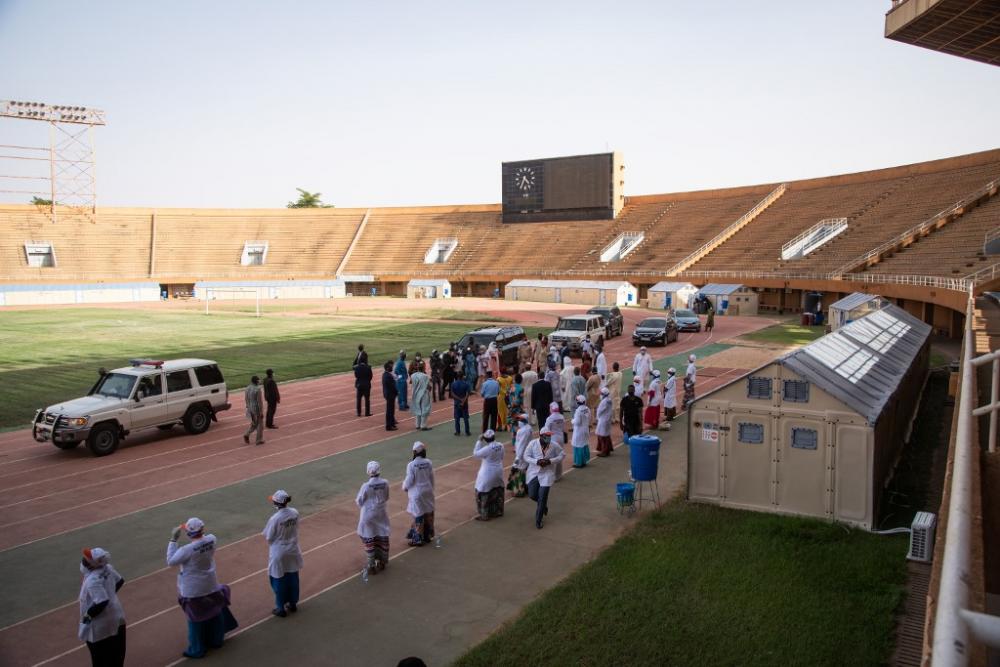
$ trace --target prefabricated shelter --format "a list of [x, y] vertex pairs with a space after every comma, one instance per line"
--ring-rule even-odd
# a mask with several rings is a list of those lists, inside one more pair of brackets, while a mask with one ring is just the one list
[[407, 287], [407, 298], [451, 298], [452, 294], [452, 290], [450, 282], [443, 279], [413, 279], [408, 282]]
[[636, 305], [638, 296], [637, 288], [626, 281], [588, 281], [515, 279], [505, 285], [505, 299], [513, 300], [580, 304], [587, 305], [616, 305], [621, 306]]
[[689, 413], [688, 448], [688, 496], [690, 500], [753, 510], [822, 517], [872, 529], [877, 518], [883, 490], [912, 423], [928, 367], [930, 326], [890, 304], [695, 400]]
[[690, 299], [699, 289], [689, 282], [676, 282], [660, 281], [648, 289], [648, 308], [671, 309], [687, 308]]
[[829, 305], [829, 320], [832, 330], [836, 330], [842, 326], [856, 320], [884, 307], [890, 302], [880, 296], [858, 292], [855, 292]]
[[135, 283], [93, 283], [71, 284], [10, 284], [0, 285], [0, 306], [115, 303], [159, 301], [161, 297], [160, 284], [155, 282], [137, 282]]
[[712, 283], [699, 288], [698, 292], [708, 298], [714, 307], [717, 314], [723, 315], [727, 314], [734, 315], [758, 315], [758, 294], [750, 288], [740, 284], [718, 284]]
[[202, 281], [194, 283], [194, 296], [200, 300], [213, 299], [305, 299], [342, 298], [346, 296], [346, 283], [338, 278], [329, 280], [274, 280], [252, 281]]

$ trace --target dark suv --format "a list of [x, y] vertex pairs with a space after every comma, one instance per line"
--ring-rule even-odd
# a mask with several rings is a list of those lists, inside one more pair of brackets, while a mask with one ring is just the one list
[[606, 324], [605, 329], [605, 338], [609, 339], [613, 337], [622, 335], [624, 330], [624, 318], [618, 306], [596, 306], [587, 311], [587, 314], [597, 314], [602, 316]]
[[495, 342], [500, 353], [500, 367], [516, 367], [519, 348], [529, 344], [523, 328], [519, 326], [505, 326], [503, 327], [487, 327], [474, 330], [464, 335], [459, 342], [459, 349], [464, 351], [467, 346], [471, 344], [475, 352], [479, 353], [480, 346], [487, 347], [491, 342]]

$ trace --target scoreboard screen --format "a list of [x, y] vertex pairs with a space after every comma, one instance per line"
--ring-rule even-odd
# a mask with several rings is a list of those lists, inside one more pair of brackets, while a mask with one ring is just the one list
[[536, 222], [541, 221], [614, 219], [624, 203], [622, 165], [619, 153], [598, 154], [508, 162], [502, 164], [502, 209], [504, 222]]

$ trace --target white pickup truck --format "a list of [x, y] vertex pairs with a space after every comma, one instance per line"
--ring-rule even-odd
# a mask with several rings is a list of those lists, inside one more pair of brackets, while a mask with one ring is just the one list
[[39, 442], [51, 442], [60, 449], [72, 449], [84, 441], [95, 456], [102, 456], [114, 453], [122, 439], [132, 432], [150, 428], [169, 430], [181, 423], [189, 434], [198, 434], [207, 431], [212, 421], [217, 421], [217, 413], [230, 409], [228, 391], [221, 371], [214, 361], [199, 359], [183, 359], [167, 361], [130, 360], [130, 366], [104, 373], [86, 396], [38, 410], [33, 421], [32, 436]]

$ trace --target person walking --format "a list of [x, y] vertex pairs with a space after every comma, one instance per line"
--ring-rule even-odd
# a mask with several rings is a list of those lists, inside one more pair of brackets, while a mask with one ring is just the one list
[[455, 429], [454, 435], [458, 436], [461, 434], [460, 429], [460, 421], [464, 421], [465, 434], [470, 437], [469, 414], [469, 409], [468, 404], [471, 391], [471, 387], [465, 379], [463, 372], [459, 371], [456, 378], [452, 383], [450, 389], [453, 402], [453, 412]]
[[259, 377], [255, 374], [251, 379], [251, 383], [247, 387], [245, 391], [245, 405], [246, 415], [250, 422], [248, 427], [243, 436], [244, 442], [249, 444], [251, 434], [256, 432], [255, 444], [258, 445], [264, 444], [263, 436], [264, 422], [264, 399]]
[[713, 306], [709, 305], [707, 313], [705, 327], [705, 331], [709, 333], [713, 331], [715, 319], [715, 309]]
[[473, 456], [481, 460], [475, 483], [477, 515], [474, 519], [484, 521], [504, 516], [503, 445], [495, 440], [495, 432], [491, 429], [485, 431], [474, 445]]
[[393, 431], [398, 429], [397, 422], [395, 416], [395, 402], [397, 398], [397, 384], [395, 376], [392, 370], [393, 366], [391, 361], [386, 361], [383, 367], [384, 371], [382, 377], [382, 393], [386, 401], [385, 428], [388, 431]]
[[560, 465], [564, 457], [562, 446], [552, 441], [552, 433], [543, 429], [537, 439], [531, 440], [525, 450], [524, 459], [528, 465], [527, 472], [528, 496], [536, 502], [535, 524], [537, 529], [541, 529], [548, 511], [548, 499], [550, 490], [555, 480], [555, 468]]
[[540, 376], [544, 375], [545, 370], [547, 370], [547, 360], [549, 352], [548, 338], [539, 331], [533, 352], [534, 358], [533, 358], [535, 370]]
[[[521, 384], [523, 388], [523, 401], [524, 411], [528, 413], [528, 418], [529, 424], [533, 424], [535, 415], [533, 403], [533, 389], [539, 378], [537, 372], [530, 368], [521, 374]], [[550, 397], [547, 402], [552, 402]]]
[[689, 409], [695, 398], [695, 387], [696, 383], [697, 369], [695, 364], [696, 358], [696, 354], [690, 354], [683, 383], [684, 393], [683, 400], [685, 410]]
[[636, 393], [634, 384], [628, 386], [626, 396], [621, 399], [620, 406], [620, 418], [625, 441], [627, 442], [629, 437], [633, 435], [640, 435], [642, 432], [642, 423], [643, 401]]
[[548, 416], [550, 404], [554, 402], [553, 391], [552, 386], [547, 379], [540, 379], [533, 384], [531, 388], [531, 397], [527, 403], [535, 415], [536, 424], [539, 428], [543, 427]]
[[356, 394], [356, 412], [358, 417], [362, 416], [361, 405], [364, 400], [364, 416], [371, 416], [370, 400], [371, 386], [373, 377], [373, 373], [371, 368], [366, 361], [361, 361], [354, 366], [354, 370]]
[[[177, 580], [178, 592], [178, 602], [187, 617], [188, 637], [188, 646], [182, 655], [195, 659], [204, 657], [209, 648], [219, 648], [223, 645], [225, 634], [239, 626], [229, 609], [231, 592], [229, 586], [218, 583], [214, 557], [217, 544], [214, 534], [205, 534], [205, 523], [197, 517], [192, 517], [172, 531], [166, 554], [166, 564], [170, 567], [180, 567]], [[179, 548], [177, 542], [183, 531], [191, 542]]]
[[407, 512], [414, 518], [407, 535], [409, 546], [421, 546], [431, 541], [435, 537], [434, 524], [434, 513], [435, 505], [433, 464], [426, 456], [426, 446], [417, 440], [412, 447], [412, 459], [407, 465], [406, 472], [402, 486], [402, 490], [407, 493], [408, 499]]
[[[561, 407], [553, 402], [550, 406], [550, 413], [543, 425], [543, 429], [549, 432], [553, 442], [563, 448], [566, 443], [566, 428], [565, 417], [563, 416]], [[562, 460], [556, 463], [554, 474], [554, 480], [557, 481], [561, 479], [563, 473]]]
[[667, 370], [667, 379], [664, 386], [664, 395], [663, 400], [664, 410], [664, 414], [666, 421], [666, 427], [669, 431], [672, 427], [671, 423], [675, 417], [677, 412], [676, 383], [676, 369], [672, 367]]
[[611, 429], [614, 410], [614, 405], [608, 388], [603, 386], [600, 390], [601, 399], [596, 411], [597, 457], [608, 457], [613, 451], [613, 444], [611, 438]]
[[586, 385], [586, 392], [587, 406], [591, 413], [592, 420], [591, 425], [592, 426], [596, 417], [596, 413], [597, 407], [601, 399], [600, 391], [603, 387], [602, 377], [597, 373], [593, 373], [587, 378]]
[[510, 402], [510, 394], [513, 383], [513, 379], [510, 374], [509, 369], [503, 368], [497, 380], [500, 387], [498, 397], [498, 424], [497, 431], [504, 431], [508, 430], [508, 418]]
[[[560, 411], [562, 411], [562, 398], [563, 394], [562, 389], [562, 378], [557, 368], [557, 362], [550, 360], [548, 369], [545, 374], [545, 380], [549, 383], [552, 396], [552, 401], [556, 402], [559, 406]], [[547, 411], [545, 416], [547, 418]]]
[[396, 394], [398, 402], [398, 407], [400, 411], [407, 411], [409, 408], [407, 392], [408, 390], [408, 372], [406, 360], [407, 356], [405, 350], [401, 350], [393, 370], [396, 386]]
[[621, 400], [621, 392], [622, 374], [620, 370], [620, 366], [618, 362], [613, 362], [611, 371], [605, 379], [605, 385], [609, 390], [613, 408], [613, 417], [612, 421], [615, 425], [619, 423], [619, 414], [617, 408]]
[[463, 359], [464, 361], [464, 376], [469, 385], [471, 393], [475, 393], [477, 388], [478, 380], [478, 358], [471, 344], [466, 347]]
[[512, 464], [506, 488], [513, 493], [514, 497], [522, 497], [526, 495], [526, 477], [527, 463], [524, 459], [524, 453], [528, 443], [531, 439], [532, 431], [527, 413], [517, 413], [515, 417], [514, 440], [514, 460]]
[[634, 359], [632, 368], [634, 379], [640, 380], [640, 394], [646, 386], [653, 367], [652, 357], [648, 354], [646, 346], [642, 346]]
[[486, 379], [480, 389], [480, 393], [483, 401], [482, 431], [495, 430], [497, 426], [498, 414], [498, 398], [500, 390], [500, 383], [492, 377], [492, 371], [486, 371]]
[[432, 350], [430, 361], [430, 366], [431, 396], [433, 403], [444, 399], [444, 390], [443, 379], [444, 363], [440, 353], [436, 350]]
[[80, 571], [83, 576], [79, 597], [80, 619], [78, 629], [78, 638], [85, 642], [91, 657], [92, 667], [123, 667], [126, 651], [126, 621], [124, 611], [117, 593], [125, 583], [124, 578], [110, 565], [110, 553], [99, 547], [82, 550]]
[[365, 467], [369, 479], [361, 486], [356, 498], [356, 503], [360, 510], [357, 530], [366, 554], [366, 567], [371, 575], [385, 569], [389, 559], [391, 525], [387, 509], [389, 497], [389, 483], [381, 477], [381, 465], [376, 461], [369, 461]]
[[442, 368], [441, 378], [443, 384], [441, 397], [442, 401], [446, 392], [449, 399], [451, 397], [450, 386], [455, 378], [455, 367], [456, 361], [455, 346], [453, 342], [447, 351], [441, 356]]
[[299, 596], [299, 572], [304, 565], [298, 539], [298, 529], [299, 513], [295, 508], [289, 507], [291, 497], [286, 491], [278, 489], [268, 498], [275, 510], [267, 522], [262, 533], [268, 545], [268, 573], [270, 584], [275, 596], [275, 606], [272, 610], [272, 614], [279, 617], [286, 617], [288, 613], [296, 613]]
[[280, 399], [280, 394], [277, 383], [274, 379], [274, 374], [273, 369], [266, 369], [263, 384], [264, 397], [266, 404], [266, 415], [265, 424], [266, 428], [273, 429], [279, 428], [274, 423], [274, 418]]
[[[580, 392], [574, 392], [573, 380], [579, 373], [579, 369], [574, 366], [571, 357], [567, 356], [563, 358], [564, 365], [560, 375], [561, 380], [561, 384], [560, 388], [562, 400], [561, 402], [565, 409], [571, 410], [574, 409], [574, 397]], [[582, 388], [585, 390], [585, 382], [581, 377]]]
[[608, 371], [608, 365], [607, 358], [602, 347], [598, 351], [595, 364], [596, 373], [600, 376], [602, 382], [606, 382]]
[[415, 420], [415, 426], [417, 430], [427, 431], [431, 430], [429, 426], [429, 417], [432, 407], [430, 379], [425, 372], [424, 362], [420, 362], [415, 371], [410, 377], [413, 388], [412, 396], [413, 400], [413, 413]]
[[590, 459], [589, 438], [589, 428], [591, 420], [591, 413], [586, 404], [586, 397], [581, 394], [576, 396], [577, 407], [572, 419], [573, 426], [572, 443], [574, 468], [581, 468], [586, 466]]

